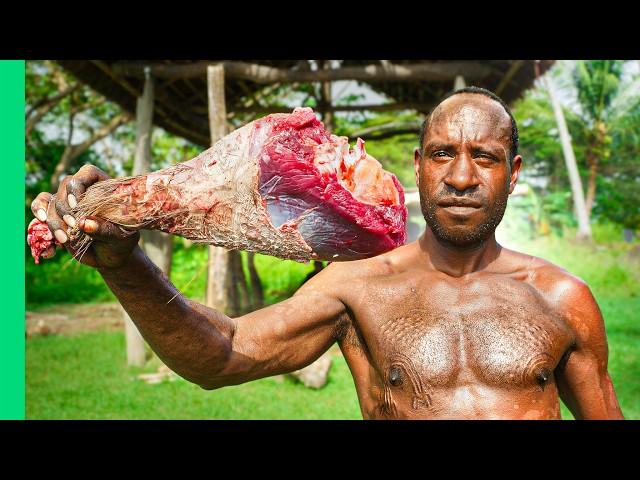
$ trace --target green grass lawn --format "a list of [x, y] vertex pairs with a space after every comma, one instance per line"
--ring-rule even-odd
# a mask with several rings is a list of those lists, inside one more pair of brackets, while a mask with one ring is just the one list
[[335, 355], [328, 384], [321, 390], [313, 390], [288, 377], [281, 379], [267, 378], [241, 385], [211, 391], [207, 391], [180, 378], [174, 381], [151, 385], [136, 379], [137, 373], [156, 370], [150, 366], [144, 369], [125, 367], [125, 343], [123, 333], [86, 333], [75, 337], [52, 336], [32, 338], [27, 343], [27, 401], [26, 418], [32, 419], [361, 419], [354, 384], [348, 368], [341, 355]]

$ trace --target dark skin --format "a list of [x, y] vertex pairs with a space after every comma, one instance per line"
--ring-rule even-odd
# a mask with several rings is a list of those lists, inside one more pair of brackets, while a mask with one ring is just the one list
[[[488, 225], [501, 204], [515, 187], [522, 162], [518, 155], [509, 163], [509, 117], [497, 102], [478, 94], [458, 94], [444, 101], [433, 113], [422, 150], [417, 150], [414, 159], [416, 179], [424, 206], [439, 228], [428, 228], [418, 240], [387, 253], [365, 260], [332, 264], [310, 279], [288, 300], [234, 319], [183, 297], [137, 245], [138, 235], [124, 236], [114, 224], [96, 219], [69, 219], [69, 194], [77, 198], [88, 186], [108, 176], [90, 165], [63, 181], [53, 203], [48, 193], [40, 194], [32, 206], [35, 215], [43, 208], [50, 229], [67, 232], [74, 222], [96, 241], [80, 261], [97, 269], [159, 357], [179, 375], [209, 390], [297, 370], [311, 363], [337, 341], [352, 372], [364, 418], [460, 419], [560, 419], [559, 396], [578, 419], [623, 419], [607, 368], [608, 353], [603, 317], [586, 283], [547, 261], [501, 247]], [[68, 241], [62, 243], [75, 254]]]

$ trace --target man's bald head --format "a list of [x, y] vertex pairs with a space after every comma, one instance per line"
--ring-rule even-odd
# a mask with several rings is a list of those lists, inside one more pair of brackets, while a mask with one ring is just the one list
[[507, 114], [510, 122], [509, 155], [510, 164], [518, 153], [519, 141], [518, 129], [516, 122], [510, 110], [503, 100], [492, 92], [488, 90], [478, 87], [470, 86], [449, 93], [443, 98], [439, 104], [434, 107], [426, 118], [422, 125], [419, 140], [421, 153], [423, 150], [426, 133], [431, 123], [432, 118], [442, 104], [448, 99], [456, 95], [467, 94], [473, 94], [482, 95], [498, 103]]

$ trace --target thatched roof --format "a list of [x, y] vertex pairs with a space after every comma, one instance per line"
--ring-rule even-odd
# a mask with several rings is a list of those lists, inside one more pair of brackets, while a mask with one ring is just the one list
[[[451, 90], [457, 75], [462, 75], [468, 85], [483, 87], [495, 92], [508, 103], [514, 102], [535, 80], [534, 61], [493, 60], [489, 61], [417, 61], [343, 60], [335, 70], [312, 70], [308, 61], [291, 61], [251, 60], [241, 62], [225, 61], [225, 96], [228, 118], [240, 113], [254, 112], [257, 116], [268, 112], [288, 110], [280, 106], [260, 104], [259, 94], [271, 85], [289, 83], [306, 83], [319, 80], [355, 80], [392, 99], [393, 104], [382, 106], [367, 106], [371, 110], [414, 109], [426, 114], [445, 93]], [[144, 80], [144, 66], [150, 66], [151, 75], [156, 79], [154, 123], [170, 132], [205, 147], [209, 144], [208, 104], [206, 70], [207, 64], [216, 62], [199, 60], [187, 61], [75, 61], [66, 60], [57, 62], [80, 80], [131, 113], [135, 113], [136, 99], [141, 93]], [[552, 65], [553, 61], [541, 61], [539, 73], [543, 73]], [[342, 107], [330, 106], [330, 110], [353, 110], [359, 107]]]

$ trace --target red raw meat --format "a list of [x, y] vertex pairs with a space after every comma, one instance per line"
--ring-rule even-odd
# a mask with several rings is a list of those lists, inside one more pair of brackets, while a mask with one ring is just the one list
[[36, 264], [39, 264], [40, 258], [45, 251], [52, 245], [61, 245], [54, 237], [47, 224], [37, 219], [33, 219], [28, 226], [27, 239], [31, 252]]
[[[310, 108], [296, 108], [292, 114], [273, 114], [257, 120], [233, 132], [193, 159], [150, 174], [98, 182], [87, 190], [72, 213], [77, 218], [94, 216], [112, 221], [127, 230], [156, 229], [182, 236], [195, 241], [236, 249], [252, 251], [298, 261], [319, 260], [344, 261], [375, 256], [405, 243], [407, 210], [405, 206], [403, 189], [394, 175], [383, 170], [379, 162], [367, 154], [361, 139], [351, 151], [346, 137], [338, 137], [328, 133]], [[72, 242], [88, 243], [88, 237], [72, 237]]]
[[277, 228], [284, 224], [295, 226], [309, 246], [322, 258], [350, 260], [373, 256], [403, 244], [406, 238], [406, 212], [403, 189], [394, 175], [384, 171], [378, 162], [366, 154], [363, 141], [359, 138], [354, 150], [350, 152], [347, 138], [330, 135], [310, 109], [296, 109], [293, 115], [271, 115], [256, 122], [256, 128], [269, 131], [260, 156], [260, 193], [264, 201], [271, 221]]

